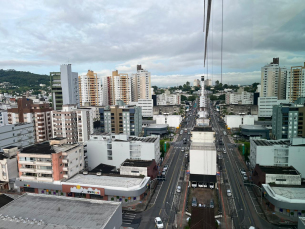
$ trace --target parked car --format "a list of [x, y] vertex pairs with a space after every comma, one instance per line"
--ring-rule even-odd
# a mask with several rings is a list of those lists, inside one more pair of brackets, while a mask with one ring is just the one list
[[169, 167], [169, 165], [167, 164], [165, 165], [164, 166], [165, 171], [167, 171], [167, 170]]
[[247, 181], [248, 179], [247, 175], [244, 175], [243, 177], [244, 181]]
[[227, 195], [228, 197], [232, 196], [231, 190], [229, 188], [227, 191]]
[[210, 208], [214, 208], [214, 202], [212, 198], [210, 201]]
[[155, 219], [155, 223], [157, 228], [164, 228], [163, 222], [162, 221], [160, 217], [156, 217]]
[[203, 188], [204, 183], [202, 182], [198, 182], [198, 186], [199, 188]]
[[192, 200], [192, 207], [197, 207], [197, 201], [196, 197], [193, 197]]
[[226, 149], [225, 150], [224, 148], [223, 153], [226, 154]]
[[193, 181], [191, 186], [193, 187], [191, 188], [196, 188], [197, 186], [197, 182], [195, 182]]
[[203, 185], [204, 188], [207, 188], [208, 186], [207, 182], [206, 184], [205, 182]]
[[176, 189], [177, 193], [181, 193], [181, 186], [177, 186], [177, 191]]
[[243, 176], [246, 175], [246, 171], [244, 169], [240, 169], [241, 176], [242, 174]]
[[165, 176], [166, 175], [166, 171], [162, 171], [162, 176]]
[[210, 183], [209, 186], [210, 189], [214, 189], [214, 183]]

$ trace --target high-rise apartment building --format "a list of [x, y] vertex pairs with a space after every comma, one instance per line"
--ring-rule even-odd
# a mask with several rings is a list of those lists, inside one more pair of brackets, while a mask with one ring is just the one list
[[101, 106], [103, 97], [102, 90], [102, 84], [101, 86], [102, 81], [101, 77], [97, 75], [97, 74], [90, 70], [89, 69], [86, 75], [81, 75], [78, 77], [79, 89], [80, 106]]
[[134, 136], [138, 136], [141, 134], [142, 130], [142, 111], [141, 107], [137, 107], [119, 106], [115, 105], [117, 106], [113, 106], [102, 108], [100, 108], [100, 120], [101, 124], [102, 132], [118, 134], [125, 134]]
[[8, 124], [8, 115], [7, 110], [4, 110], [0, 109], [0, 126], [4, 126]]
[[8, 120], [9, 124], [28, 123], [34, 122], [35, 138], [37, 142], [42, 142], [48, 140], [52, 137], [51, 122], [51, 113], [52, 109], [49, 105], [49, 103], [42, 103], [34, 104], [32, 100], [24, 97], [17, 100], [17, 107], [14, 107], [8, 110]]
[[199, 79], [195, 79], [193, 82], [193, 86], [195, 87], [199, 87], [200, 85], [200, 80]]
[[273, 106], [272, 121], [272, 135], [273, 139], [287, 139], [298, 137], [305, 137], [305, 105], [304, 107], [305, 98], [300, 98], [294, 103], [287, 104], [289, 103]]
[[73, 144], [79, 142], [84, 143], [89, 139], [89, 135], [93, 132], [93, 121], [92, 119], [93, 115], [89, 112], [92, 112], [92, 109], [88, 108], [77, 109], [76, 105], [63, 105], [62, 110], [60, 111], [52, 111], [52, 125], [53, 137], [62, 137], [67, 139], [67, 144]]
[[291, 69], [288, 75], [287, 76], [287, 83], [286, 94], [287, 100], [288, 98], [290, 102], [295, 102], [298, 98], [303, 97], [305, 97], [305, 63], [304, 61], [304, 66], [295, 66], [291, 67]]
[[77, 104], [78, 107], [79, 105], [79, 94], [78, 73], [76, 72], [72, 72], [71, 64], [65, 64], [60, 66], [60, 72], [50, 72], [51, 92], [52, 92], [53, 108], [56, 110], [60, 110], [62, 109], [62, 105], [69, 104]]
[[131, 101], [136, 102], [140, 99], [151, 99], [151, 73], [146, 70], [142, 69], [142, 67], [141, 65], [137, 65], [137, 72], [136, 74], [132, 74], [131, 81]]
[[286, 87], [287, 69], [285, 68], [281, 68], [279, 65], [279, 58], [273, 58], [273, 62], [261, 68], [261, 90], [260, 97], [276, 97], [279, 99], [285, 99], [286, 95]]
[[106, 105], [115, 105], [117, 100], [121, 100], [126, 104], [130, 103], [131, 97], [131, 80], [128, 74], [120, 73], [118, 73], [118, 70], [112, 72], [112, 76], [107, 76], [104, 80], [103, 87], [104, 93], [108, 94], [105, 96], [108, 101]]

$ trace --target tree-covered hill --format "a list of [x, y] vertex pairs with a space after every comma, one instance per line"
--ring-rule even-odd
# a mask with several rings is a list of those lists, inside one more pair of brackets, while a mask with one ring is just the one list
[[7, 82], [8, 82], [12, 85], [22, 87], [40, 86], [38, 85], [40, 84], [46, 84], [46, 86], [50, 86], [50, 77], [47, 75], [34, 74], [34, 73], [22, 71], [17, 71], [13, 69], [6, 70], [0, 69], [0, 83]]

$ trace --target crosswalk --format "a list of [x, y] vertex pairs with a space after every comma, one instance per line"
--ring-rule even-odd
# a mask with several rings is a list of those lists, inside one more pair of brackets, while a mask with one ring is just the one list
[[140, 220], [135, 217], [138, 215], [132, 212], [123, 212], [122, 217], [123, 225], [128, 225], [135, 224]]
[[191, 148], [189, 147], [180, 147], [176, 146], [175, 148], [180, 149], [185, 149], [186, 150]]

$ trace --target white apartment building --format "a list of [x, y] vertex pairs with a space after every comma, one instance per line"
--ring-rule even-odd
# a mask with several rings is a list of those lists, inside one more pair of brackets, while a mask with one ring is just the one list
[[68, 104], [76, 104], [79, 108], [80, 103], [79, 102], [79, 90], [78, 77], [78, 73], [76, 72], [72, 72], [71, 65], [72, 64], [68, 64], [66, 65], [62, 65], [60, 66], [61, 76], [61, 83], [62, 91], [63, 105]]
[[258, 100], [258, 117], [271, 117], [272, 115], [273, 106], [276, 105], [278, 105], [282, 103], [289, 103], [289, 100], [277, 100], [279, 99], [275, 96], [271, 97], [259, 97]]
[[258, 116], [256, 115], [226, 115], [224, 118], [225, 123], [226, 123], [228, 128], [239, 128], [241, 124], [242, 125], [254, 125], [254, 121], [258, 121]]
[[92, 71], [88, 69], [88, 73], [85, 75], [80, 75], [78, 78], [79, 86], [80, 106], [102, 106], [103, 102], [102, 83], [102, 78]]
[[[14, 182], [15, 180], [18, 176], [18, 170], [17, 161], [16, 154], [17, 156], [18, 147], [13, 146], [9, 146], [9, 147], [3, 149], [3, 153], [0, 153], [0, 182], [1, 180], [0, 188], [10, 189], [14, 187]], [[2, 184], [5, 183], [5, 185]]]
[[138, 102], [130, 102], [129, 106], [130, 105], [134, 105], [138, 107], [141, 107], [142, 111], [142, 117], [153, 117], [153, 100], [151, 99], [138, 99]]
[[7, 110], [0, 110], [0, 126], [3, 126], [8, 125], [8, 115]]
[[298, 98], [303, 97], [305, 97], [305, 63], [304, 61], [304, 66], [293, 66], [287, 75], [287, 80], [286, 95], [286, 99], [287, 99], [291, 102], [295, 102]]
[[305, 169], [304, 165], [305, 157], [304, 150], [305, 152], [305, 145], [304, 147], [305, 142], [304, 138], [293, 138], [289, 140], [288, 139], [276, 140], [268, 140], [257, 138], [250, 138], [250, 158], [249, 156], [251, 168], [254, 168], [256, 164], [264, 166], [292, 166], [301, 173], [303, 179], [305, 176]]
[[55, 138], [47, 142], [42, 143], [27, 147], [19, 151], [17, 155], [19, 171], [20, 180], [25, 181], [48, 182], [60, 181], [71, 177], [76, 174], [80, 171], [84, 169], [84, 153], [83, 146], [79, 144], [67, 144], [67, 140], [64, 138]]
[[90, 136], [90, 140], [88, 141], [87, 146], [88, 165], [91, 170], [101, 163], [114, 166], [118, 169], [122, 163], [127, 159], [142, 160], [150, 160], [154, 159], [158, 164], [160, 161], [160, 140], [159, 136], [149, 137], [131, 137], [127, 135], [118, 135], [104, 134], [95, 134]]
[[181, 103], [181, 95], [179, 94], [169, 94], [169, 90], [168, 93], [158, 94], [157, 97], [157, 105], [180, 105]]
[[194, 79], [193, 84], [194, 87], [199, 87], [200, 85], [200, 80], [198, 79]]
[[131, 79], [131, 101], [136, 102], [140, 99], [150, 99], [152, 98], [151, 89], [151, 73], [146, 70], [142, 69], [141, 65], [137, 65], [137, 72], [136, 74], [132, 74]]
[[58, 111], [54, 110], [51, 115], [52, 119], [52, 132], [53, 138], [58, 137], [66, 138], [69, 145], [78, 142], [83, 143], [87, 142], [91, 133], [93, 133], [93, 110], [88, 108], [77, 109], [76, 105], [63, 105], [62, 110]]
[[205, 82], [205, 86], [212, 86], [212, 80], [210, 79], [206, 79]]
[[34, 127], [33, 123], [22, 123], [18, 124], [8, 125], [0, 127], [0, 151], [3, 151], [3, 148], [7, 148], [11, 146], [16, 146], [20, 148], [29, 146], [33, 144], [34, 144], [35, 140]]
[[282, 100], [286, 98], [286, 87], [287, 69], [285, 68], [281, 68], [279, 65], [279, 58], [273, 58], [273, 62], [261, 68], [261, 90], [260, 97], [277, 97], [277, 99]]
[[248, 92], [244, 91], [241, 93], [227, 93], [226, 96], [226, 104], [253, 104], [253, 93]]
[[182, 122], [182, 117], [179, 115], [153, 115], [153, 120], [156, 120], [156, 124], [166, 124], [170, 127], [174, 127], [175, 128], [179, 127], [181, 122]]

